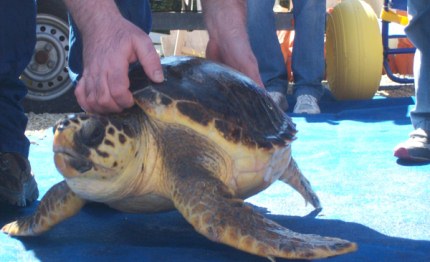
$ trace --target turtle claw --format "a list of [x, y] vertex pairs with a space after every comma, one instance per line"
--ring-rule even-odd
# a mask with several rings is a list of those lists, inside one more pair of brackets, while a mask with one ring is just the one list
[[306, 202], [306, 204], [309, 203], [317, 210], [321, 211], [322, 208], [320, 202], [319, 198], [313, 190], [310, 183], [303, 174], [299, 168], [294, 158], [291, 158], [289, 165], [286, 171], [279, 179], [289, 185], [302, 195]]
[[1, 230], [2, 232], [11, 236], [16, 236], [20, 235], [20, 229], [18, 223], [18, 221], [14, 221], [14, 222], [9, 223], [3, 226]]
[[31, 221], [31, 217], [27, 217], [9, 223], [5, 225], [1, 228], [1, 232], [9, 235], [10, 236], [32, 236], [37, 235], [37, 234], [31, 226], [33, 222]]
[[85, 203], [85, 201], [72, 192], [65, 181], [62, 181], [51, 188], [42, 199], [37, 208], [36, 212], [32, 215], [7, 224], [1, 229], [2, 232], [13, 236], [33, 236], [41, 234], [68, 217], [72, 216], [78, 212]]
[[311, 235], [301, 234], [295, 233], [295, 236], [289, 236], [285, 238], [286, 242], [280, 245], [279, 249], [279, 253], [275, 255], [280, 257], [287, 258], [312, 259], [317, 259], [330, 257], [344, 254], [356, 251], [357, 247], [356, 243], [351, 242], [342, 239], [329, 237], [324, 237], [316, 235]]

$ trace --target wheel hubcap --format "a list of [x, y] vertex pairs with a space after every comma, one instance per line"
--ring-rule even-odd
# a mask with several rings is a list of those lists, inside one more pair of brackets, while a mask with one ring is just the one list
[[72, 84], [68, 74], [68, 70], [67, 66], [69, 45], [68, 40], [68, 25], [63, 21], [57, 17], [45, 14], [38, 14], [37, 19], [37, 27], [36, 32], [37, 36], [37, 40], [34, 53], [29, 64], [22, 75], [21, 78], [29, 89], [27, 98], [34, 100], [40, 100], [45, 101], [54, 99], [62, 95], [72, 87]]

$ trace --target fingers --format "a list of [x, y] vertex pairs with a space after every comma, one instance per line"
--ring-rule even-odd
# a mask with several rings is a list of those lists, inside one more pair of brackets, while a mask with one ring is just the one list
[[[84, 72], [75, 89], [75, 94], [77, 101], [84, 111], [91, 113], [105, 114], [106, 113], [119, 112], [127, 108], [131, 107], [134, 103], [132, 96], [129, 90], [128, 67], [128, 62], [124, 59], [114, 56], [102, 59], [106, 57], [106, 53], [101, 53], [94, 59], [84, 64]], [[115, 63], [109, 62], [111, 61], [118, 61]]]
[[75, 90], [75, 95], [78, 102], [84, 111], [91, 113], [104, 113], [119, 112], [124, 109], [117, 104], [110, 94], [108, 86], [106, 81], [103, 80], [107, 78], [99, 78], [96, 80], [90, 77], [82, 77], [77, 86]]
[[206, 57], [211, 60], [216, 61], [223, 63], [223, 62], [219, 53], [219, 49], [217, 47], [213, 42], [214, 41], [210, 41], [207, 43], [206, 50]]
[[129, 64], [139, 60], [149, 78], [155, 82], [162, 82], [164, 79], [160, 59], [148, 35], [133, 25], [128, 22], [123, 22], [121, 29], [116, 34], [112, 35], [103, 36], [104, 42], [103, 46], [98, 45], [99, 41], [87, 41], [88, 45], [84, 46], [84, 56], [87, 60], [84, 59], [84, 72], [76, 88], [75, 93], [77, 100], [80, 105], [86, 112], [97, 113], [101, 114], [121, 111], [132, 106], [134, 103], [133, 97], [129, 89], [130, 82], [128, 76], [128, 72]]
[[85, 79], [81, 78], [78, 83], [75, 89], [74, 93], [78, 103], [85, 112], [90, 112], [92, 111], [88, 108], [90, 107], [86, 100], [85, 83], [84, 85]]
[[148, 35], [143, 35], [137, 39], [138, 43], [134, 43], [135, 50], [139, 61], [142, 66], [144, 70], [146, 75], [154, 82], [159, 83], [163, 81], [164, 77], [159, 56], [155, 50], [152, 42]]
[[234, 41], [232, 42], [227, 39], [221, 43], [216, 42], [218, 41], [209, 40], [206, 50], [206, 54], [207, 58], [218, 62], [223, 63], [239, 71], [251, 78], [259, 87], [264, 87], [264, 85], [259, 72], [257, 60], [252, 52], [251, 48], [246, 46], [243, 42], [237, 41], [237, 43]]
[[[118, 66], [116, 70], [110, 71], [107, 76], [107, 80], [106, 85], [108, 85], [109, 92], [105, 95], [108, 95], [119, 108], [121, 111], [132, 106], [134, 102], [131, 92], [129, 90], [130, 82], [128, 76], [128, 63]], [[109, 105], [112, 102], [107, 101]]]
[[243, 64], [239, 64], [238, 66], [243, 73], [252, 79], [253, 79], [256, 84], [261, 87], [264, 87], [264, 85], [260, 75], [257, 62], [255, 57], [253, 55], [247, 59], [240, 60], [239, 63], [243, 61]]

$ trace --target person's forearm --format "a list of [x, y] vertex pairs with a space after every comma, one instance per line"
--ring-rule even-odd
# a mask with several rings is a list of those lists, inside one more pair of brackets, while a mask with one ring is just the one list
[[221, 38], [221, 34], [228, 37], [234, 37], [247, 38], [246, 23], [246, 0], [202, 0], [202, 4], [204, 16], [209, 35], [212, 38], [217, 40]]
[[63, 0], [72, 16], [80, 31], [83, 36], [87, 35], [91, 35], [94, 31], [101, 29], [97, 25], [101, 24], [106, 17], [110, 17], [121, 16], [121, 15], [114, 1], [112, 0]]

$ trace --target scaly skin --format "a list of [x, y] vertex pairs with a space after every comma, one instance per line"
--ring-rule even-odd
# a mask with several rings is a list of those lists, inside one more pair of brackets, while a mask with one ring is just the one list
[[357, 250], [356, 244], [342, 239], [306, 234], [296, 233], [262, 216], [249, 207], [244, 205], [243, 201], [234, 197], [231, 191], [220, 181], [208, 174], [198, 175], [175, 174], [172, 186], [172, 198], [176, 207], [182, 214], [188, 222], [192, 224], [197, 231], [213, 241], [223, 243], [246, 252], [272, 259], [276, 257], [300, 259], [318, 259], [348, 253]]
[[36, 211], [33, 215], [23, 218], [5, 225], [1, 230], [5, 233], [15, 236], [32, 236], [41, 234], [60, 222], [74, 215], [82, 208], [85, 203], [85, 201], [72, 192], [64, 180], [52, 187], [46, 194], [41, 201]]
[[279, 179], [292, 187], [302, 195], [306, 202], [309, 202], [316, 209], [321, 209], [321, 205], [318, 197], [312, 188], [310, 183], [302, 173], [297, 164], [293, 158], [292, 158], [286, 171]]

